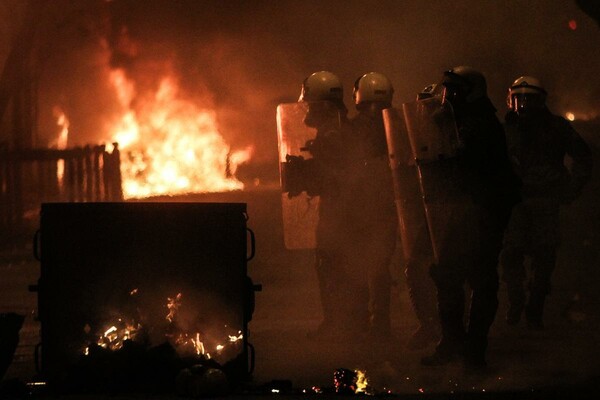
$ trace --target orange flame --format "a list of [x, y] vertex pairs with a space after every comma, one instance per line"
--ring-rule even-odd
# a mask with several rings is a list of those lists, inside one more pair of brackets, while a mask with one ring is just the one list
[[[68, 142], [69, 127], [70, 123], [68, 119], [65, 114], [60, 107], [56, 106], [53, 109], [53, 113], [57, 120], [57, 125], [61, 129], [55, 143], [56, 148], [61, 149], [66, 149]], [[65, 170], [64, 160], [57, 160], [57, 175], [59, 183], [61, 186], [64, 178], [64, 168]]]
[[[123, 347], [124, 341], [133, 339], [141, 328], [140, 324], [133, 322], [126, 322], [119, 318], [117, 323], [105, 329], [102, 335], [98, 337], [97, 344], [101, 347], [112, 350], [117, 350]], [[84, 355], [89, 355], [89, 347], [84, 348]], [[85, 331], [89, 330], [89, 325], [86, 325]]]
[[183, 294], [179, 293], [173, 298], [167, 298], [168, 302], [167, 305], [167, 309], [169, 310], [168, 314], [166, 318], [169, 322], [173, 322], [177, 311], [181, 305], [181, 301], [182, 295]]
[[233, 177], [238, 166], [251, 158], [253, 147], [233, 152], [219, 132], [214, 111], [199, 108], [192, 102], [179, 98], [177, 84], [171, 79], [166, 77], [162, 80], [156, 93], [146, 101], [136, 98], [137, 105], [135, 110], [130, 107], [136, 95], [133, 83], [127, 79], [123, 70], [118, 69], [111, 72], [110, 79], [123, 110], [122, 118], [111, 128], [111, 141], [119, 143], [122, 154], [121, 161], [121, 171], [123, 179], [124, 198], [138, 198], [156, 195], [227, 191], [243, 189], [243, 184]]
[[[177, 352], [181, 354], [190, 354], [194, 353], [199, 356], [203, 356], [207, 359], [212, 359], [211, 355], [207, 350], [207, 345], [216, 350], [218, 358], [226, 348], [236, 348], [236, 343], [243, 339], [243, 333], [239, 329], [235, 335], [227, 335], [228, 339], [226, 344], [218, 344], [213, 346], [214, 338], [204, 336], [199, 332], [192, 334], [182, 330], [177, 325], [176, 316], [182, 306], [182, 301], [183, 297], [182, 292], [173, 297], [167, 297], [167, 302], [166, 306], [168, 311], [166, 318], [172, 328], [168, 331], [176, 331], [176, 333], [165, 333], [165, 337], [174, 345]], [[119, 318], [114, 323], [106, 326], [100, 333], [96, 334], [94, 341], [97, 345], [106, 349], [117, 350], [122, 348], [126, 340], [135, 340], [137, 335], [145, 327], [133, 320], [126, 320], [123, 318]], [[84, 332], [88, 334], [92, 331], [92, 327], [87, 323], [84, 328]], [[139, 289], [135, 288], [128, 293], [132, 296], [139, 294]], [[89, 355], [90, 346], [86, 346], [83, 351], [84, 355]], [[223, 328], [227, 328], [226, 324]]]

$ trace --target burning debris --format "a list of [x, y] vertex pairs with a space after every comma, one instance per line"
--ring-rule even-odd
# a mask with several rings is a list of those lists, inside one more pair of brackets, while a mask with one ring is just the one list
[[366, 371], [360, 370], [352, 370], [341, 368], [334, 371], [334, 384], [335, 392], [339, 394], [373, 394], [370, 390], [366, 373]]
[[[223, 339], [219, 342], [208, 340], [212, 347], [205, 346], [206, 338], [199, 332], [187, 332], [179, 324], [177, 318], [178, 312], [182, 306], [182, 292], [173, 297], [168, 297], [166, 307], [168, 311], [165, 319], [168, 323], [163, 338], [170, 343], [179, 355], [186, 356], [198, 356], [204, 359], [212, 359], [211, 355], [206, 349], [214, 349], [216, 355], [222, 355], [227, 346], [232, 346], [243, 339], [243, 333], [238, 330], [236, 334], [227, 334], [227, 339]], [[85, 355], [90, 355], [90, 346], [95, 346], [114, 351], [123, 348], [126, 341], [133, 341], [142, 344], [149, 342], [148, 333], [150, 328], [137, 321], [145, 319], [141, 314], [134, 318], [117, 317], [116, 322], [107, 325], [100, 335], [96, 334], [97, 340], [87, 345], [84, 350]], [[87, 323], [84, 328], [85, 334], [90, 334], [93, 328]], [[140, 293], [137, 288], [129, 292], [132, 297]], [[224, 331], [228, 329], [226, 325]]]
[[[247, 262], [246, 205], [239, 203], [213, 203], [99, 202], [95, 203], [48, 203], [42, 205], [40, 253], [43, 253], [39, 291], [42, 343], [41, 372], [53, 391], [64, 393], [80, 393], [175, 392], [175, 379], [181, 370], [197, 365], [222, 370], [234, 386], [248, 379], [254, 365], [253, 349], [247, 340], [247, 325], [253, 310], [252, 284], [247, 275]], [[64, 311], [65, 303], [69, 305], [70, 313]]]
[[157, 195], [240, 190], [244, 185], [234, 177], [238, 166], [251, 158], [253, 151], [252, 147], [233, 152], [218, 130], [216, 113], [208, 109], [199, 108], [195, 103], [181, 98], [176, 80], [169, 77], [162, 79], [156, 92], [146, 97], [136, 93], [135, 86], [122, 69], [111, 70], [110, 79], [122, 109], [122, 114], [110, 129], [112, 142], [119, 142], [122, 151], [121, 170], [123, 178], [123, 190], [125, 198], [137, 198]]
[[[93, 328], [87, 323], [83, 329], [85, 333], [94, 337], [85, 347], [82, 358], [77, 366], [75, 374], [79, 383], [75, 386], [79, 388], [104, 390], [114, 388], [119, 391], [132, 389], [139, 390], [139, 384], [146, 383], [146, 377], [152, 377], [152, 391], [168, 390], [176, 385], [179, 393], [197, 396], [212, 393], [225, 393], [228, 385], [226, 375], [227, 363], [237, 356], [243, 335], [240, 330], [235, 334], [226, 334], [221, 343], [214, 345], [214, 341], [199, 332], [192, 333], [184, 331], [178, 321], [179, 314], [185, 307], [182, 293], [167, 298], [164, 332], [162, 336], [165, 340], [157, 345], [153, 345], [150, 340], [150, 332], [162, 328], [139, 322], [147, 320], [139, 308], [139, 303], [133, 300], [139, 315], [134, 318], [118, 317], [116, 322], [107, 324], [100, 333], [92, 334]], [[134, 298], [141, 292], [136, 288], [129, 292], [130, 298]], [[212, 355], [208, 352], [209, 347], [204, 343], [211, 343]], [[162, 372], [149, 371], [150, 367]]]

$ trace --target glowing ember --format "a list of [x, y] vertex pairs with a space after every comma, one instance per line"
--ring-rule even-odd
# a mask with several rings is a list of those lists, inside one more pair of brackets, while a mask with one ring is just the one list
[[570, 121], [574, 121], [575, 119], [575, 114], [571, 112], [567, 112], [564, 117]]
[[[250, 159], [253, 149], [250, 147], [244, 150], [233, 152], [218, 130], [214, 111], [199, 108], [194, 104], [179, 97], [177, 86], [173, 80], [168, 78], [163, 79], [153, 97], [145, 100], [136, 96], [134, 85], [127, 78], [122, 70], [114, 70], [111, 74], [111, 80], [123, 109], [123, 113], [120, 119], [111, 130], [111, 142], [118, 142], [122, 153], [121, 160], [121, 170], [123, 182], [123, 190], [125, 198], [137, 198], [155, 195], [226, 191], [243, 189], [243, 184], [233, 177], [238, 166]], [[136, 109], [130, 108], [135, 97]]]
[[186, 352], [186, 349], [192, 349], [193, 353], [197, 355], [203, 355], [209, 359], [211, 358], [210, 353], [205, 352], [205, 347], [203, 342], [200, 337], [200, 333], [196, 333], [195, 336], [190, 337], [188, 334], [181, 334], [176, 338], [175, 343], [177, 347], [179, 352]]
[[242, 339], [243, 337], [242, 332], [240, 331], [238, 331], [238, 335], [236, 336], [229, 335], [229, 341], [231, 342], [235, 342]]
[[167, 320], [172, 323], [174, 320], [175, 315], [178, 309], [181, 305], [181, 301], [182, 295], [183, 294], [179, 293], [173, 298], [167, 298], [168, 301], [167, 305], [167, 309], [169, 310], [168, 314], [166, 317]]
[[[104, 330], [103, 334], [98, 339], [96, 344], [101, 347], [112, 350], [117, 350], [123, 347], [124, 342], [127, 340], [132, 340], [140, 329], [142, 326], [134, 322], [125, 323], [120, 317], [116, 325], [112, 325]], [[84, 355], [89, 355], [89, 347], [84, 348]], [[84, 329], [86, 332], [90, 329], [88, 324]]]
[[[242, 331], [238, 331], [235, 335], [227, 334], [228, 328], [224, 325], [223, 336], [227, 337], [227, 344], [218, 344], [224, 337], [207, 337], [199, 332], [191, 333], [182, 329], [177, 320], [177, 316], [182, 308], [182, 292], [173, 297], [168, 297], [166, 306], [168, 310], [166, 319], [169, 323], [168, 327], [164, 333], [164, 337], [175, 349], [181, 355], [192, 355], [201, 356], [207, 359], [212, 359], [211, 353], [207, 352], [207, 348], [214, 348], [217, 352], [217, 358], [224, 356], [223, 352], [227, 353], [227, 348], [234, 349], [238, 346], [235, 343], [243, 339]], [[98, 346], [110, 350], [117, 350], [122, 348], [126, 340], [134, 340], [138, 332], [146, 332], [147, 328], [133, 321], [126, 323], [123, 318], [118, 318], [118, 322], [106, 326], [94, 342]], [[92, 331], [92, 327], [87, 323], [84, 328], [84, 332], [89, 335]], [[140, 291], [136, 288], [128, 292], [132, 296], [137, 295]], [[90, 355], [90, 346], [83, 349], [85, 355]]]

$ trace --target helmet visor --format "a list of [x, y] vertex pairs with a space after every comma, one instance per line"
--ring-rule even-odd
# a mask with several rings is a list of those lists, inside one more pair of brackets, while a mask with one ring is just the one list
[[308, 101], [304, 103], [306, 107], [306, 113], [303, 121], [307, 126], [318, 129], [325, 126], [329, 126], [333, 123], [334, 124], [339, 125], [340, 115], [340, 111], [336, 104], [330, 101]]
[[442, 104], [446, 104], [449, 103], [453, 105], [459, 104], [465, 102], [468, 94], [468, 87], [462, 84], [454, 82], [444, 82], [443, 85], [444, 88], [442, 94]]
[[512, 96], [512, 111], [519, 113], [521, 113], [533, 110], [538, 110], [544, 107], [544, 98], [543, 94], [539, 93], [513, 93]]

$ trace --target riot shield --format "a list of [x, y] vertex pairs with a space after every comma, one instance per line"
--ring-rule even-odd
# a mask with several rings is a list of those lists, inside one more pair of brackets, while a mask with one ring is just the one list
[[417, 168], [409, 140], [404, 119], [400, 110], [393, 108], [383, 110], [383, 116], [389, 155], [390, 166], [392, 171], [396, 208], [398, 216], [403, 254], [406, 261], [418, 258], [433, 259], [433, 254], [419, 181]]
[[449, 105], [442, 106], [440, 98], [433, 98], [425, 100], [403, 104], [403, 111], [412, 152], [418, 169], [418, 178], [434, 255], [434, 260], [437, 264], [459, 262], [470, 254], [477, 237], [474, 205], [465, 188], [465, 178], [456, 161], [456, 157], [459, 143], [453, 112]]
[[458, 135], [453, 113], [450, 105], [442, 105], [440, 97], [434, 97], [428, 99], [406, 103], [403, 104], [403, 111], [409, 136], [409, 140], [414, 157], [418, 164], [434, 162], [454, 157], [456, 153], [458, 145]]
[[282, 202], [284, 237], [285, 246], [289, 249], [305, 249], [316, 248], [316, 232], [319, 216], [319, 196], [310, 189], [310, 178], [315, 172], [311, 170], [314, 164], [312, 156], [307, 148], [316, 136], [316, 129], [308, 127], [304, 122], [307, 111], [305, 103], [289, 103], [277, 105], [277, 125], [280, 168], [280, 178], [282, 190]]

